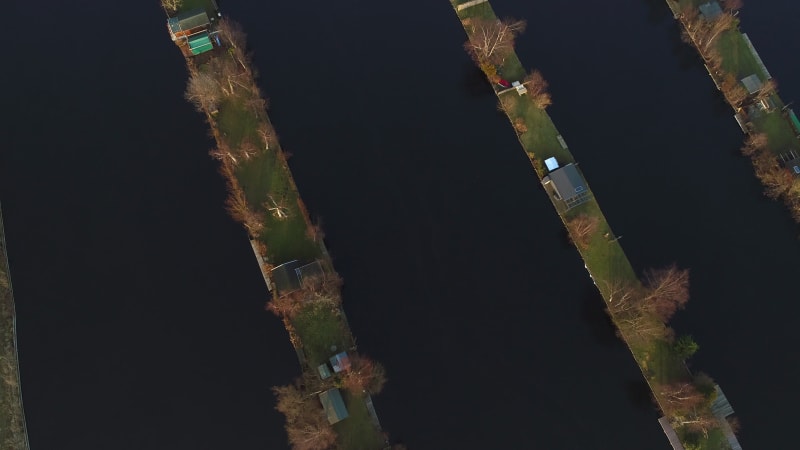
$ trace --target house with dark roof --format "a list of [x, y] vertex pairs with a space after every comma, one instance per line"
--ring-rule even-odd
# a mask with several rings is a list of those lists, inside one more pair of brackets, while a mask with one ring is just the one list
[[591, 194], [583, 177], [575, 164], [569, 163], [562, 167], [553, 170], [541, 180], [543, 185], [552, 189], [554, 198], [563, 201], [569, 209], [585, 202], [591, 198]]
[[348, 417], [349, 415], [340, 392], [337, 388], [333, 388], [319, 394], [319, 398], [329, 423], [332, 425]]

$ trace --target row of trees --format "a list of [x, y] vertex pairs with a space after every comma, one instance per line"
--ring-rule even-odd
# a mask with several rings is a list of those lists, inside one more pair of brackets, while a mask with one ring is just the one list
[[780, 164], [774, 154], [770, 149], [768, 136], [763, 133], [751, 133], [746, 139], [742, 148], [742, 153], [751, 158], [756, 175], [765, 187], [765, 194], [772, 199], [782, 198], [789, 207], [795, 221], [800, 222], [800, 177], [795, 176], [790, 169]]

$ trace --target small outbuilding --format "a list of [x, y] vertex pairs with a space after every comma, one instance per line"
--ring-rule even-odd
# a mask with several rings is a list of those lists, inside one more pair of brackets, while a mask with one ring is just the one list
[[558, 160], [554, 157], [550, 157], [544, 161], [548, 171], [552, 171], [558, 169], [559, 165]]
[[542, 184], [551, 187], [555, 198], [561, 200], [567, 205], [568, 209], [583, 203], [592, 197], [583, 177], [576, 166], [571, 163], [552, 171], [542, 179]]
[[346, 352], [342, 352], [333, 356], [329, 359], [331, 366], [336, 374], [338, 373], [350, 370], [351, 366], [351, 362], [347, 353]]
[[760, 90], [763, 84], [760, 78], [757, 74], [752, 74], [740, 80], [749, 94], [754, 94]]
[[329, 423], [332, 425], [348, 417], [349, 415], [340, 392], [337, 388], [333, 388], [319, 394], [319, 398]]
[[329, 368], [327, 363], [322, 363], [324, 364], [321, 364], [317, 367], [318, 373], [321, 379], [324, 380], [332, 376], [332, 374]]

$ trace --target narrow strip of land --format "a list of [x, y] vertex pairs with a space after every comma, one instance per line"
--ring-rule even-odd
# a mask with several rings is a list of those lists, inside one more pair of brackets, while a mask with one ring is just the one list
[[0, 445], [4, 449], [25, 450], [29, 448], [23, 405], [18, 363], [16, 336], [16, 318], [13, 293], [7, 256], [5, 233], [3, 223], [2, 210], [0, 210]]
[[717, 449], [725, 445], [724, 424], [727, 416], [715, 415], [711, 408], [716, 398], [716, 386], [710, 378], [693, 375], [683, 362], [697, 347], [691, 339], [674, 337], [665, 322], [688, 298], [688, 273], [672, 269], [651, 272], [641, 282], [626, 256], [566, 143], [545, 110], [550, 103], [544, 80], [538, 72], [527, 74], [513, 48], [513, 35], [523, 28], [522, 22], [500, 21], [487, 1], [464, 9], [462, 0], [450, 0], [468, 35], [468, 51], [495, 87], [500, 109], [507, 115], [542, 184], [583, 259], [586, 268], [605, 301], [607, 310], [636, 361], [665, 417], [661, 423], [667, 427], [669, 436], [680, 448]]
[[387, 448], [388, 442], [372, 403], [371, 395], [379, 392], [385, 380], [382, 366], [358, 352], [342, 306], [341, 281], [325, 248], [320, 228], [310, 220], [268, 115], [245, 48], [244, 33], [237, 24], [220, 15], [215, 0], [161, 0], [168, 16], [167, 27], [170, 35], [185, 57], [190, 74], [186, 96], [207, 119], [216, 143], [210, 155], [219, 162], [220, 171], [227, 183], [229, 195], [226, 205], [231, 216], [243, 225], [271, 296], [266, 308], [281, 318], [301, 364], [302, 374], [293, 385], [274, 387], [278, 401], [276, 408], [286, 416], [288, 440], [295, 449], [377, 450]]
[[665, 0], [682, 27], [682, 38], [695, 48], [703, 59], [708, 73], [734, 112], [734, 117], [747, 137], [742, 150], [745, 155], [751, 157], [756, 175], [765, 187], [765, 194], [771, 198], [782, 199], [789, 209], [796, 222], [800, 223], [800, 122], [794, 112], [777, 94], [777, 84], [759, 56], [748, 35], [741, 31], [738, 10], [741, 6], [741, 1], [691, 0]]

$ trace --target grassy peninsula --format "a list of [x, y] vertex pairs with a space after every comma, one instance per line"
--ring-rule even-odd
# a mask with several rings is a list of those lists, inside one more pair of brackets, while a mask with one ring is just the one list
[[5, 233], [2, 217], [2, 211], [0, 211], [0, 446], [5, 449], [24, 450], [29, 449], [22, 399], [18, 367], [14, 299], [6, 250]]
[[229, 194], [226, 205], [232, 217], [243, 225], [272, 298], [265, 307], [282, 319], [303, 371], [294, 384], [272, 388], [277, 396], [277, 409], [285, 415], [289, 443], [297, 450], [376, 450], [390, 447], [372, 405], [371, 395], [381, 391], [385, 378], [381, 365], [358, 353], [341, 302], [341, 282], [326, 251], [320, 228], [311, 221], [295, 184], [284, 153], [266, 112], [266, 103], [257, 84], [245, 46], [245, 34], [237, 24], [220, 15], [214, 0], [163, 0], [171, 36], [186, 58], [190, 75], [186, 97], [208, 121], [217, 146], [209, 154], [219, 162], [219, 171], [226, 181]]
[[[711, 378], [702, 373], [692, 374], [684, 362], [699, 348], [690, 336], [676, 336], [667, 321], [688, 302], [688, 271], [673, 266], [644, 272], [641, 277], [636, 274], [612, 230], [566, 143], [545, 110], [552, 102], [544, 77], [537, 71], [527, 72], [514, 50], [514, 38], [524, 30], [524, 22], [511, 19], [500, 20], [486, 0], [450, 0], [468, 36], [465, 48], [493, 86], [499, 100], [498, 109], [506, 114], [547, 193], [583, 259], [588, 272], [604, 299], [609, 314], [640, 368], [664, 417], [660, 422], [675, 448], [696, 449], [727, 449], [735, 439], [727, 413], [717, 409], [723, 404], [729, 406]], [[564, 186], [575, 189], [567, 193]]]
[[704, 61], [709, 75], [734, 111], [735, 118], [747, 136], [741, 151], [751, 158], [756, 175], [765, 187], [765, 194], [771, 198], [782, 199], [789, 209], [795, 221], [800, 224], [800, 131], [800, 122], [794, 112], [782, 101], [777, 92], [777, 85], [746, 34], [740, 30], [739, 10], [743, 5], [742, 0], [667, 0], [667, 4], [682, 27], [682, 39], [697, 50]]

